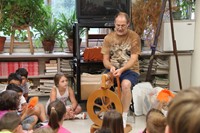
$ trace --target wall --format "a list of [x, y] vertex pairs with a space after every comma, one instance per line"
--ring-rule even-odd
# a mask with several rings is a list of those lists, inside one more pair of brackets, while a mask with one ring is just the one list
[[195, 42], [194, 50], [195, 48], [192, 58], [192, 69], [191, 82], [191, 86], [200, 86], [200, 63], [199, 59], [200, 55], [200, 36], [199, 38], [200, 30], [200, 0], [196, 0], [195, 15], [196, 21], [195, 36], [195, 40], [194, 44]]

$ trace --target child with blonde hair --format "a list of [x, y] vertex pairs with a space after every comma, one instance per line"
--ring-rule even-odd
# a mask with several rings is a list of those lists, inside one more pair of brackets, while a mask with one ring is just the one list
[[166, 118], [162, 112], [160, 110], [152, 108], [147, 114], [146, 117], [146, 126], [145, 130], [140, 133], [163, 133], [165, 132], [166, 122]]
[[[54, 81], [55, 85], [52, 89], [50, 93], [50, 98], [47, 103], [46, 106], [46, 107], [48, 106], [50, 102], [55, 101], [57, 99], [63, 102], [66, 107], [66, 112], [65, 119], [76, 119], [74, 118], [84, 119], [86, 118], [86, 114], [85, 113], [81, 113], [82, 109], [80, 105], [77, 102], [75, 98], [74, 92], [72, 88], [68, 85], [68, 80], [65, 74], [61, 73], [57, 73], [54, 78]], [[72, 105], [68, 105], [67, 103], [68, 99], [70, 100], [71, 104]]]
[[169, 106], [167, 118], [167, 125], [165, 131], [165, 133], [200, 133], [200, 125], [199, 127], [200, 119], [199, 120], [200, 112], [200, 87], [196, 88], [191, 88], [184, 90], [180, 91], [170, 103]]

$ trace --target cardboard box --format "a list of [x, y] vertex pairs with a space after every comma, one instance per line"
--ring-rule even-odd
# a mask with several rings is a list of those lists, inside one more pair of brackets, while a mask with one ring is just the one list
[[81, 100], [87, 100], [90, 95], [91, 94], [96, 90], [100, 89], [101, 85], [100, 82], [82, 82], [81, 85]]

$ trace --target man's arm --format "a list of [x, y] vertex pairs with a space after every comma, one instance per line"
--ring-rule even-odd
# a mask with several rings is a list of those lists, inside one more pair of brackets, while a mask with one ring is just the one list
[[131, 54], [131, 57], [127, 63], [121, 68], [120, 68], [122, 72], [123, 72], [131, 68], [132, 66], [133, 68], [133, 66], [137, 60], [138, 58], [138, 54]]
[[103, 63], [105, 68], [110, 70], [110, 72], [114, 72], [115, 71], [115, 67], [111, 64], [110, 60], [110, 56], [106, 54], [104, 54], [103, 57]]
[[113, 74], [115, 76], [119, 76], [125, 71], [131, 68], [137, 60], [138, 58], [138, 54], [131, 54], [131, 57], [129, 61], [122, 67], [116, 70]]

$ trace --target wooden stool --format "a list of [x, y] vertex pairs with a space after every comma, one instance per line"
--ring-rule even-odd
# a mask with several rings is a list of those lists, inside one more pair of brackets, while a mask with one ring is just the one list
[[[30, 50], [31, 54], [34, 54], [34, 50], [33, 46], [32, 39], [29, 26], [28, 25], [25, 25], [21, 26], [14, 26], [13, 25], [12, 30], [14, 33], [12, 33], [11, 37], [10, 50], [10, 54], [14, 53], [13, 52], [14, 44], [20, 44], [18, 45], [25, 44], [30, 44]], [[17, 30], [27, 30], [28, 38], [28, 42], [15, 42], [15, 31]]]

